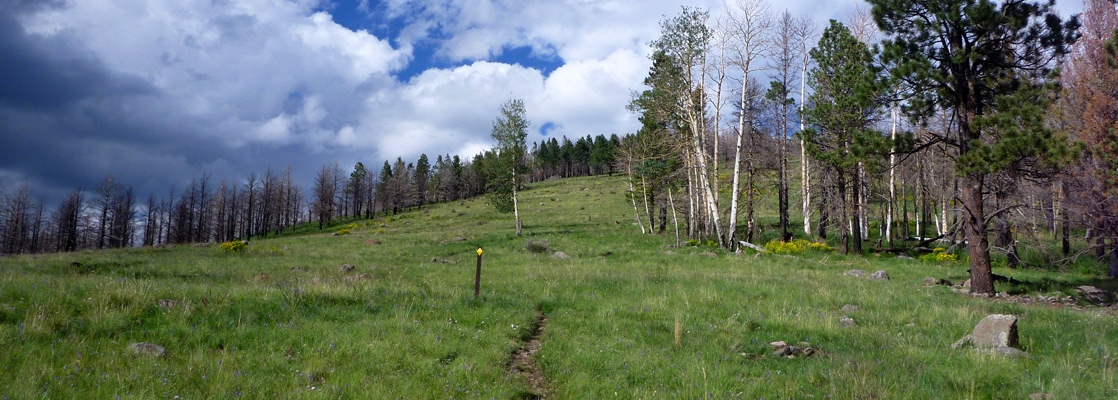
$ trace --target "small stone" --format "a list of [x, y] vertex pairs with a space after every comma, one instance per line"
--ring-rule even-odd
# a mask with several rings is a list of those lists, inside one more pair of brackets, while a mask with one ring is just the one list
[[376, 239], [369, 239], [364, 242], [365, 245], [378, 245], [382, 243], [382, 242]]
[[307, 270], [307, 268], [303, 267], [293, 267], [289, 270], [292, 272], [306, 272]]
[[1030, 395], [1029, 399], [1032, 400], [1054, 400], [1054, 398], [1051, 394], [1038, 392], [1039, 393], [1034, 393]]
[[669, 255], [675, 255], [676, 253], [672, 251], [668, 250], [670, 251], [666, 251], [662, 254]]
[[568, 259], [571, 257], [565, 253], [560, 251], [557, 251], [551, 255], [551, 258], [560, 259]]
[[925, 277], [923, 283], [924, 281], [924, 285], [929, 286], [933, 286], [941, 284], [942, 279], [931, 277]]
[[467, 241], [467, 239], [463, 237], [457, 237], [452, 240], [455, 242], [463, 242]]
[[1115, 297], [1113, 293], [1103, 290], [1093, 286], [1086, 285], [1077, 287], [1077, 291], [1083, 294], [1085, 299], [1089, 302], [1096, 303], [1108, 303], [1114, 301]]
[[905, 254], [901, 254], [897, 256], [898, 259], [909, 260], [913, 260], [913, 257], [909, 256]]
[[371, 278], [371, 275], [367, 273], [360, 273], [362, 274], [351, 275], [344, 278], [348, 281], [354, 282], [358, 282], [366, 280]]
[[177, 300], [168, 299], [164, 299], [157, 302], [157, 306], [165, 310], [169, 310], [177, 307], [182, 303]]
[[701, 256], [711, 257], [715, 257], [718, 255], [715, 253], [710, 251], [706, 251], [699, 254]]
[[130, 344], [129, 348], [133, 353], [146, 356], [158, 357], [162, 357], [166, 354], [166, 350], [162, 347], [152, 343], [140, 342]]
[[842, 274], [845, 276], [851, 276], [855, 277], [862, 278], [866, 277], [866, 272], [862, 270], [857, 269], [853, 269], [847, 271]]
[[846, 327], [855, 327], [857, 326], [855, 322], [852, 318], [846, 316], [842, 316], [839, 321], [841, 326]]
[[869, 279], [873, 280], [882, 281], [888, 281], [889, 277], [885, 270], [878, 270], [869, 276]]
[[855, 312], [861, 311], [861, 310], [860, 306], [855, 305], [851, 304], [847, 304], [843, 306], [842, 306], [841, 310], [844, 312], [850, 313]]
[[354, 265], [350, 264], [344, 264], [339, 267], [339, 271], [343, 273], [347, 273], [355, 270], [356, 268]]

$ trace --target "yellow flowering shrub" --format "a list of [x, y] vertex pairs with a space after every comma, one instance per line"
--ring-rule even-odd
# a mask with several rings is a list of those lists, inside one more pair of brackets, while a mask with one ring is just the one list
[[931, 253], [923, 255], [919, 257], [922, 260], [938, 262], [953, 262], [958, 260], [958, 255], [946, 252], [946, 249], [942, 248], [935, 248]]
[[222, 250], [231, 253], [238, 253], [245, 250], [246, 246], [245, 242], [238, 240], [234, 240], [236, 241], [225, 242], [219, 245]]
[[773, 240], [765, 244], [765, 249], [775, 254], [797, 254], [808, 250], [817, 251], [828, 251], [832, 249], [824, 243], [812, 242], [802, 239], [788, 242]]

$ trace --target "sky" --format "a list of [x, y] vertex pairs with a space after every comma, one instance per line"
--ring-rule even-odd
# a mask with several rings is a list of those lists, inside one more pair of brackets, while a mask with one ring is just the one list
[[[252, 172], [279, 171], [290, 163], [294, 177], [306, 189], [320, 166], [337, 162], [347, 172], [359, 161], [376, 171], [386, 160], [414, 161], [421, 153], [471, 156], [491, 146], [490, 129], [501, 103], [511, 98], [524, 99], [531, 126], [529, 143], [548, 137], [633, 133], [640, 125], [625, 106], [649, 70], [649, 43], [659, 35], [659, 20], [678, 13], [682, 5], [703, 7], [717, 14], [724, 8], [722, 0], [671, 1], [607, 0], [0, 0], [0, 193], [25, 183], [51, 207], [73, 188], [91, 189], [111, 173], [121, 183], [134, 186], [139, 195], [164, 194], [203, 174], [240, 183]], [[821, 27], [831, 18], [844, 20], [860, 0], [773, 0], [769, 9], [812, 18]], [[1081, 5], [1074, 0], [1059, 5], [1063, 14], [1077, 13]]]

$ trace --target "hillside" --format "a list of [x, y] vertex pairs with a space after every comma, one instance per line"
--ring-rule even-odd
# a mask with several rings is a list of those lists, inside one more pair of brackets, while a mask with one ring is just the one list
[[[924, 286], [925, 276], [961, 281], [967, 276], [965, 264], [899, 259], [887, 254], [843, 257], [826, 251], [809, 251], [794, 256], [735, 254], [701, 246], [674, 248], [674, 235], [641, 235], [624, 196], [625, 184], [621, 177], [589, 177], [536, 183], [521, 193], [525, 238], [514, 237], [512, 215], [498, 214], [481, 199], [438, 205], [348, 226], [349, 234], [318, 233], [252, 241], [245, 252], [231, 255], [215, 246], [133, 249], [0, 258], [0, 396], [15, 398], [531, 398], [540, 395], [551, 398], [1027, 398], [1034, 393], [1049, 393], [1058, 398], [1118, 398], [1118, 322], [1114, 309], [1030, 304], [958, 294], [946, 286]], [[1016, 314], [1026, 358], [1014, 359], [950, 347], [987, 314]], [[1028, 293], [1073, 292], [1076, 285], [1114, 286], [1089, 275], [999, 269], [994, 272], [1024, 281], [1011, 288]], [[768, 342], [809, 342], [816, 354], [793, 359], [772, 355]], [[476, 247], [484, 247], [481, 297], [472, 299]], [[880, 282], [842, 275], [852, 269], [886, 270], [892, 279]], [[162, 358], [136, 354], [128, 346], [140, 341], [165, 347]], [[547, 242], [548, 252], [532, 253], [526, 241]]]

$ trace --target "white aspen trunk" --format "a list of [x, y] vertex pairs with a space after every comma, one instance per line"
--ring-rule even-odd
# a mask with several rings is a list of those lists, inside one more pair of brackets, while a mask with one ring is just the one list
[[732, 244], [737, 243], [736, 236], [736, 229], [739, 199], [741, 155], [742, 150], [745, 125], [744, 121], [746, 96], [746, 80], [743, 79], [742, 92], [740, 102], [743, 110], [739, 115], [738, 132], [735, 149], [735, 158], [732, 181], [731, 208], [729, 217], [728, 234], [728, 241]]
[[646, 178], [644, 174], [642, 174], [642, 196], [644, 204], [645, 213], [650, 219], [650, 223], [649, 227], [648, 234], [652, 233], [654, 229], [651, 210], [649, 208], [647, 188], [646, 182]]
[[637, 207], [635, 200], [635, 188], [633, 184], [632, 174], [631, 167], [632, 160], [630, 156], [630, 161], [627, 166], [627, 171], [629, 179], [629, 186], [631, 202], [638, 224], [641, 228], [642, 234], [646, 234], [645, 227], [644, 229], [643, 223], [640, 217], [640, 213]]
[[689, 215], [688, 228], [688, 238], [694, 238], [696, 229], [695, 196], [695, 194], [692, 171], [690, 167], [690, 159], [685, 157], [685, 168], [687, 172], [688, 210]]
[[861, 161], [858, 165], [859, 181], [859, 204], [860, 213], [859, 218], [860, 230], [863, 241], [868, 240], [868, 207], [869, 189], [870, 185], [867, 183], [864, 165]]
[[[891, 146], [889, 160], [889, 197], [888, 208], [886, 217], [885, 236], [891, 243], [892, 239], [892, 232], [891, 228], [893, 215], [895, 212], [895, 166], [896, 159], [895, 152], [895, 146]], [[892, 129], [890, 137], [892, 143], [895, 143], [898, 124], [898, 116], [897, 103], [894, 102], [892, 110]]]
[[673, 222], [675, 233], [676, 243], [676, 247], [680, 247], [680, 239], [678, 222], [675, 204], [672, 196], [672, 192], [669, 186], [668, 193], [669, 201], [671, 205]]
[[725, 246], [725, 239], [722, 235], [719, 216], [716, 203], [714, 201], [709, 182], [707, 181], [708, 171], [705, 159], [703, 161], [704, 154], [701, 149], [698, 137], [693, 135], [692, 143], [697, 151], [696, 156], [700, 158], [695, 161], [699, 162], [700, 172], [700, 183], [706, 198], [706, 207], [710, 213], [711, 223], [715, 229], [715, 233], [718, 237], [721, 245]]
[[520, 237], [522, 233], [522, 224], [519, 216], [518, 207], [518, 190], [517, 192], [518, 181], [516, 177], [516, 173], [514, 168], [513, 175], [513, 192], [514, 212], [516, 227], [516, 236]]
[[[801, 138], [800, 142], [801, 148], [801, 187], [803, 220], [804, 232], [809, 238], [811, 235], [811, 224], [810, 219], [811, 195], [809, 173], [809, 160], [806, 153], [805, 141]], [[805, 130], [804, 102], [806, 101], [806, 77], [808, 60], [806, 51], [804, 51], [804, 56], [801, 74], [801, 91], [800, 114], [800, 132]]]

